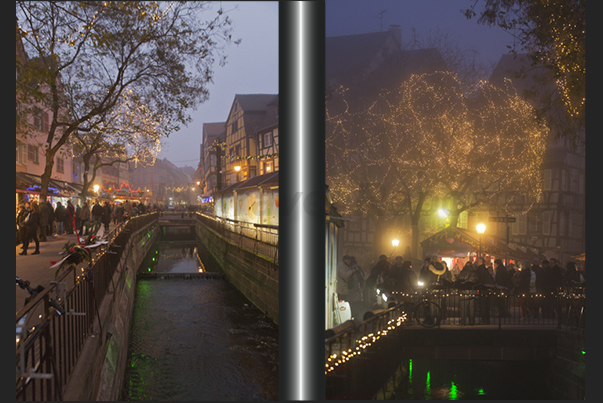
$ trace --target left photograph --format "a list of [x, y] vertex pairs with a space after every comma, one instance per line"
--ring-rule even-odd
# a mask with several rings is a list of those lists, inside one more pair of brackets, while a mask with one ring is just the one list
[[38, 401], [57, 400], [193, 400], [198, 401], [279, 400], [279, 5], [277, 1], [247, 2], [36, 2], [16, 1], [16, 400]]

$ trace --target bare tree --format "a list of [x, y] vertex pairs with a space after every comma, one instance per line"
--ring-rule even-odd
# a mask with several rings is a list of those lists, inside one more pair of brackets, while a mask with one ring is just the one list
[[[41, 104], [52, 114], [46, 137], [46, 164], [42, 179], [41, 199], [46, 199], [48, 181], [52, 172], [54, 156], [75, 133], [91, 133], [106, 125], [113, 110], [118, 107], [126, 90], [131, 90], [140, 104], [145, 106], [152, 116], [161, 116], [163, 120], [160, 136], [167, 136], [189, 121], [188, 110], [209, 98], [207, 84], [212, 81], [214, 66], [225, 64], [224, 46], [234, 42], [231, 33], [231, 21], [220, 8], [212, 12], [210, 2], [118, 2], [106, 1], [84, 2], [42, 2], [18, 1], [17, 6], [17, 32], [32, 60], [17, 66], [17, 95], [22, 105]], [[24, 108], [21, 113], [32, 113]]]
[[530, 105], [508, 89], [498, 89], [484, 82], [471, 92], [466, 91], [460, 81], [451, 73], [438, 72], [430, 74], [414, 75], [399, 87], [382, 93], [369, 108], [363, 111], [351, 112], [344, 88], [336, 93], [327, 107], [327, 156], [327, 181], [331, 189], [332, 198], [342, 212], [363, 211], [376, 223], [377, 232], [383, 234], [384, 228], [394, 217], [409, 214], [412, 238], [411, 249], [413, 256], [417, 258], [419, 238], [419, 221], [426, 202], [435, 197], [453, 197], [459, 207], [456, 213], [483, 203], [495, 203], [505, 191], [537, 199], [542, 188], [540, 170], [548, 129], [538, 122]]

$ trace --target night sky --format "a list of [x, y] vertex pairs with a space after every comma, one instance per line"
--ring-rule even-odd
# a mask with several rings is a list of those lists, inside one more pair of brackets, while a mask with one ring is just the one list
[[[278, 2], [221, 2], [224, 9], [229, 11], [234, 27], [234, 37], [240, 37], [243, 41], [239, 46], [233, 45], [227, 49], [227, 66], [215, 68], [214, 84], [210, 84], [210, 99], [191, 112], [193, 120], [189, 125], [174, 133], [163, 143], [159, 158], [166, 158], [178, 166], [189, 166], [196, 167], [199, 160], [199, 148], [203, 123], [226, 121], [235, 94], [278, 93]], [[477, 50], [477, 61], [494, 65], [504, 53], [508, 53], [507, 45], [512, 45], [513, 37], [497, 27], [490, 27], [478, 24], [476, 18], [469, 20], [460, 12], [473, 4], [474, 0], [326, 0], [326, 36], [336, 36], [385, 31], [392, 25], [399, 25], [402, 31], [402, 43], [409, 41], [414, 27], [418, 34], [427, 35], [430, 30], [438, 30], [458, 43], [459, 48]]]
[[262, 2], [235, 2], [221, 1], [221, 5], [232, 21], [234, 30], [233, 37], [243, 39], [240, 45], [232, 45], [225, 49], [227, 56], [227, 64], [223, 67], [215, 65], [213, 84], [209, 85], [210, 95], [209, 100], [190, 111], [192, 119], [191, 123], [162, 142], [162, 149], [157, 158], [166, 158], [179, 167], [190, 166], [196, 168], [199, 162], [203, 123], [222, 122], [227, 119], [235, 94], [278, 94], [278, 1]]
[[513, 45], [513, 37], [498, 27], [490, 27], [478, 24], [476, 16], [468, 21], [461, 11], [470, 7], [476, 0], [326, 0], [326, 37], [387, 31], [390, 25], [399, 25], [402, 32], [402, 43], [408, 42], [411, 37], [413, 27], [419, 34], [437, 30], [448, 35], [458, 42], [458, 46], [464, 49], [472, 49], [478, 51], [478, 61], [485, 63], [496, 63], [503, 53], [508, 53], [507, 45]]

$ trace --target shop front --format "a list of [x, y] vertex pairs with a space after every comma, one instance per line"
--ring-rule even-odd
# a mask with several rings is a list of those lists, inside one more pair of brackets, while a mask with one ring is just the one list
[[425, 256], [438, 256], [447, 263], [448, 267], [452, 269], [456, 263], [461, 269], [466, 261], [470, 260], [474, 262], [479, 254], [485, 257], [489, 257], [492, 262], [495, 258], [503, 260], [504, 264], [512, 263], [518, 266], [525, 260], [531, 261], [535, 258], [541, 260], [546, 258], [538, 249], [532, 246], [516, 242], [511, 242], [507, 245], [503, 239], [493, 236], [485, 234], [481, 235], [462, 228], [448, 227], [443, 230], [425, 239], [421, 243]]
[[[41, 193], [42, 185], [41, 177], [37, 175], [21, 172], [16, 172], [16, 209], [18, 210], [19, 204], [34, 201], [39, 202]], [[58, 201], [65, 206], [69, 200], [76, 206], [80, 198], [82, 186], [78, 184], [70, 183], [51, 178], [48, 184], [47, 199], [55, 208]]]

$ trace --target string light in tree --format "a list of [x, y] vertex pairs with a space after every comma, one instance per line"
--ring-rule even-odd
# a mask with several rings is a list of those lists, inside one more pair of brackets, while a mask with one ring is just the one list
[[[525, 214], [538, 199], [542, 190], [542, 175], [540, 169], [549, 129], [536, 118], [533, 108], [518, 95], [509, 80], [501, 89], [483, 81], [467, 90], [451, 72], [437, 72], [429, 74], [413, 75], [399, 87], [382, 92], [372, 102], [360, 101], [349, 96], [350, 89], [342, 87], [334, 93], [326, 108], [327, 134], [326, 142], [327, 166], [327, 177], [333, 199], [342, 213], [358, 211], [374, 215], [378, 212], [406, 211], [411, 212], [420, 207], [426, 198], [453, 197], [457, 205], [496, 204], [514, 214]], [[522, 196], [526, 201], [517, 211], [516, 196]]]

